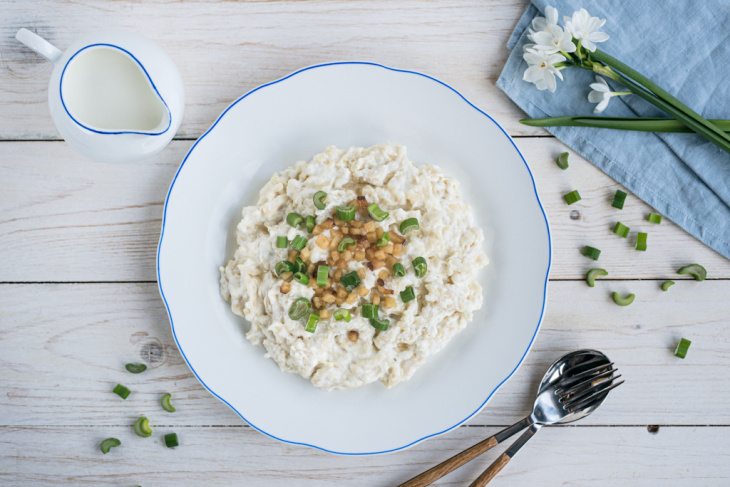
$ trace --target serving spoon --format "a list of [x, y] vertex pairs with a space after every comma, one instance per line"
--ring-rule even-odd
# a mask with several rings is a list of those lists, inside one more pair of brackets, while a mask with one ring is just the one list
[[614, 375], [617, 370], [604, 354], [595, 350], [579, 350], [564, 355], [551, 365], [541, 380], [532, 413], [522, 420], [443, 462], [435, 467], [403, 483], [398, 487], [421, 487], [426, 486], [499, 444], [524, 428], [528, 428], [512, 446], [507, 450], [478, 478], [472, 483], [470, 487], [482, 487], [492, 479], [543, 425], [570, 423], [588, 416], [603, 403], [609, 391], [624, 382], [613, 382], [621, 375]]

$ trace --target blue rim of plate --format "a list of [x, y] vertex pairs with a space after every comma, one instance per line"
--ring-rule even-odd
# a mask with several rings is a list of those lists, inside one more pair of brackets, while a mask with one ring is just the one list
[[[533, 175], [524, 157], [512, 139], [498, 122], [485, 112], [478, 108], [453, 87], [433, 77], [416, 71], [391, 68], [377, 63], [354, 61], [345, 61], [319, 64], [303, 68], [277, 80], [262, 85], [241, 96], [227, 107], [205, 133], [197, 139], [184, 158], [172, 181], [165, 200], [162, 223], [162, 227], [157, 254], [157, 275], [159, 291], [167, 311], [176, 344], [188, 366], [198, 380], [210, 393], [229, 407], [248, 424], [261, 433], [272, 438], [285, 443], [310, 447], [329, 453], [341, 455], [356, 456], [373, 455], [389, 453], [405, 449], [428, 439], [448, 432], [467, 421], [480, 411], [494, 394], [505, 382], [511, 378], [523, 362], [531, 348], [542, 324], [547, 300], [547, 288], [552, 259], [552, 240], [549, 225], [545, 211], [538, 194]], [[543, 215], [546, 227], [548, 240], [548, 262], [543, 289], [543, 302], [540, 317], [530, 341], [523, 355], [513, 370], [492, 390], [484, 401], [471, 413], [466, 417], [452, 426], [443, 430], [426, 436], [400, 447], [382, 451], [372, 452], [361, 452], [355, 453], [334, 451], [308, 443], [291, 441], [270, 434], [253, 424], [240, 412], [223, 398], [214, 392], [199, 376], [185, 354], [178, 340], [170, 309], [165, 296], [160, 275], [160, 251], [164, 235], [168, 201], [176, 180], [181, 170], [199, 142], [216, 127], [229, 110], [250, 95], [262, 89], [286, 80], [296, 75], [310, 70], [335, 65], [366, 65], [381, 68], [395, 72], [417, 75], [431, 80], [451, 90], [470, 106], [486, 117], [498, 127], [511, 143], [521, 158], [531, 179], [536, 200]]]

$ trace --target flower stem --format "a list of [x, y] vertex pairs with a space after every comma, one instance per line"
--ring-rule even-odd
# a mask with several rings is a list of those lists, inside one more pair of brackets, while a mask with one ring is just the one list
[[[685, 126], [682, 122], [675, 119], [665, 118], [631, 117], [577, 116], [566, 116], [564, 117], [557, 117], [533, 119], [524, 119], [519, 121], [524, 125], [542, 127], [567, 126], [600, 128], [635, 131], [673, 133], [693, 133], [694, 131]], [[713, 119], [709, 121], [725, 132], [730, 132], [730, 120], [723, 120]]]

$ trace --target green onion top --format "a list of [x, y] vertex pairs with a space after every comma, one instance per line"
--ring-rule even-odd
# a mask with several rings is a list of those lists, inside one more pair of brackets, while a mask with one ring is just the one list
[[171, 413], [173, 413], [177, 410], [171, 405], [170, 401], [171, 399], [171, 395], [172, 394], [168, 393], [164, 395], [163, 395], [161, 399], [161, 405], [164, 410]]
[[613, 292], [612, 294], [612, 298], [615, 303], [620, 306], [627, 306], [633, 303], [633, 302], [635, 298], [635, 294], [630, 294], [625, 297], [621, 297], [618, 292]]
[[296, 257], [295, 260], [294, 267], [294, 271], [292, 272], [306, 273], [307, 269], [307, 265], [305, 263], [300, 257]]
[[575, 190], [563, 196], [567, 204], [571, 205], [581, 200], [581, 196], [577, 190]]
[[104, 440], [100, 443], [100, 448], [103, 454], [107, 454], [110, 450], [112, 447], [116, 447], [121, 445], [121, 441], [115, 438], [108, 438]]
[[356, 209], [355, 205], [351, 205], [347, 206], [337, 206], [336, 209], [337, 216], [339, 220], [348, 222], [353, 220], [355, 216]]
[[678, 270], [678, 274], [682, 275], [687, 274], [691, 275], [698, 281], [702, 281], [706, 279], [707, 272], [705, 268], [698, 264], [693, 264], [682, 267]]
[[387, 246], [390, 240], [389, 234], [386, 232], [384, 232], [381, 238], [378, 239], [376, 243], [377, 247], [383, 247]]
[[371, 318], [369, 321], [372, 327], [380, 331], [384, 331], [388, 329], [390, 321], [385, 319], [381, 320], [376, 318]]
[[415, 294], [414, 290], [412, 286], [407, 286], [404, 290], [400, 292], [400, 296], [403, 302], [406, 303], [415, 299]]
[[147, 368], [148, 367], [144, 364], [137, 364], [129, 363], [125, 365], [126, 370], [131, 373], [137, 374], [138, 373], [144, 372]]
[[344, 320], [344, 321], [349, 323], [351, 320], [351, 315], [348, 309], [340, 308], [335, 311], [333, 315], [335, 319], [339, 321]]
[[166, 447], [171, 448], [179, 446], [178, 438], [176, 433], [171, 433], [164, 435], [164, 440]]
[[311, 233], [316, 225], [316, 221], [314, 217], [310, 215], [306, 217], [305, 221], [305, 225], [308, 232]]
[[309, 316], [305, 330], [306, 331], [312, 333], [316, 332], [317, 325], [320, 318], [321, 317], [317, 314], [312, 313]]
[[362, 316], [365, 318], [378, 318], [378, 305], [370, 303], [366, 303], [362, 305]]
[[621, 236], [619, 237], [627, 238], [628, 235], [630, 231], [630, 228], [624, 225], [620, 222], [617, 222], [613, 231], [616, 235]]
[[618, 209], [623, 209], [627, 193], [624, 192], [620, 190], [617, 190], [614, 197], [612, 204], [612, 206]]
[[296, 250], [300, 252], [301, 252], [304, 247], [306, 246], [307, 242], [307, 238], [301, 235], [297, 235], [292, 241], [291, 243], [291, 247]]
[[377, 203], [370, 204], [367, 209], [369, 214], [372, 218], [372, 219], [378, 222], [381, 222], [387, 218], [390, 214], [380, 209]]
[[599, 257], [601, 252], [600, 250], [590, 246], [585, 246], [582, 252], [583, 255], [590, 258], [594, 260], [598, 260]]
[[559, 167], [564, 170], [568, 168], [569, 167], [568, 160], [569, 154], [568, 152], [564, 152], [559, 155], [556, 162], [557, 162], [558, 167]]
[[586, 275], [586, 282], [589, 287], [595, 287], [595, 279], [599, 276], [606, 276], [609, 274], [605, 269], [595, 268], [588, 271]]
[[345, 286], [346, 291], [351, 291], [357, 287], [361, 282], [361, 281], [356, 271], [354, 271], [342, 276], [340, 279], [341, 283]]
[[278, 236], [276, 242], [276, 244], [277, 248], [281, 248], [286, 249], [288, 245], [288, 241], [286, 236]]
[[415, 273], [418, 278], [422, 278], [426, 275], [427, 271], [427, 264], [426, 259], [420, 256], [411, 261], [414, 267]]
[[657, 214], [649, 213], [648, 217], [647, 218], [649, 222], [656, 224], [661, 224], [662, 218], [662, 216]]
[[636, 244], [635, 249], [641, 251], [646, 251], [647, 247], [647, 233], [638, 233], [637, 236]]
[[664, 281], [661, 285], [661, 289], [666, 292], [669, 288], [670, 287], [675, 284], [675, 282], [670, 280], [666, 280], [668, 281]]
[[303, 297], [300, 297], [293, 302], [290, 308], [289, 313], [289, 317], [293, 320], [299, 320], [309, 311], [310, 307], [310, 303], [308, 299]]
[[327, 197], [327, 193], [323, 191], [318, 191], [314, 194], [313, 199], [314, 206], [318, 209], [321, 210], [325, 209], [326, 205], [323, 200]]
[[691, 341], [682, 338], [678, 344], [675, 350], [675, 356], [684, 359], [691, 344]]
[[296, 227], [304, 221], [304, 218], [300, 215], [296, 213], [289, 213], [286, 218], [287, 223], [296, 228]]
[[396, 277], [401, 277], [405, 276], [405, 270], [404, 266], [400, 263], [395, 263], [393, 266], [393, 272]]
[[151, 436], [152, 432], [150, 427], [148, 418], [144, 417], [139, 417], [134, 424], [134, 430], [137, 435], [141, 437], [147, 437]]
[[353, 237], [352, 237], [346, 236], [348, 237], [343, 237], [338, 244], [337, 249], [339, 253], [344, 253], [348, 246], [352, 246], [356, 245], [356, 242]]
[[302, 272], [295, 272], [293, 276], [293, 280], [303, 285], [308, 285], [310, 280], [310, 279], [308, 275]]
[[281, 261], [276, 264], [275, 269], [275, 274], [278, 276], [286, 272], [294, 272], [295, 270], [295, 265], [292, 263], [288, 261]]
[[114, 393], [121, 397], [121, 398], [126, 400], [128, 396], [129, 396], [131, 391], [126, 387], [120, 384], [117, 384], [113, 390]]
[[327, 285], [328, 278], [330, 267], [326, 265], [319, 265], [317, 272], [317, 282], [316, 280], [318, 286], [323, 287]]
[[404, 235], [408, 232], [419, 229], [420, 228], [419, 223], [417, 218], [408, 218], [402, 222], [399, 226], [400, 233]]

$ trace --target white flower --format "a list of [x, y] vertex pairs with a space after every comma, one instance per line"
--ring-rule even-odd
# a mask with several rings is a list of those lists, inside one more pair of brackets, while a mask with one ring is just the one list
[[562, 79], [562, 75], [553, 64], [564, 61], [566, 58], [562, 55], [533, 49], [529, 49], [523, 55], [525, 60], [529, 65], [523, 76], [523, 80], [535, 84], [539, 91], [547, 89], [551, 92], [555, 92], [556, 87], [555, 75]]
[[571, 33], [554, 24], [549, 24], [544, 31], [537, 32], [532, 34], [531, 38], [535, 44], [534, 49], [554, 53], [561, 51], [571, 53], [576, 51], [576, 47], [572, 41], [573, 37]]
[[583, 47], [592, 52], [596, 50], [595, 42], [603, 42], [609, 39], [608, 35], [598, 30], [606, 23], [606, 19], [600, 19], [597, 17], [590, 17], [590, 15], [583, 7], [578, 11], [574, 12], [572, 18], [564, 16], [565, 30], [571, 33], [573, 37], [580, 40]]
[[551, 6], [547, 6], [545, 10], [545, 17], [536, 17], [532, 22], [532, 29], [536, 32], [543, 31], [550, 25], [557, 25], [558, 19], [558, 10]]

